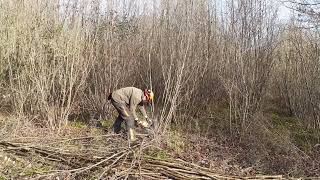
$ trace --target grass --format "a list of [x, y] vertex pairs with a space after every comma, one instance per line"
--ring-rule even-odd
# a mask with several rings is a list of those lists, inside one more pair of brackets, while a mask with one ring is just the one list
[[291, 138], [295, 145], [296, 145], [302, 150], [305, 152], [310, 152], [314, 146], [318, 143], [319, 143], [320, 133], [314, 129], [312, 129], [308, 128], [303, 125], [302, 120], [296, 117], [288, 116], [282, 116], [276, 113], [272, 113], [271, 118], [272, 116], [272, 122], [274, 129], [280, 132], [289, 132]]
[[169, 136], [167, 143], [167, 148], [172, 151], [179, 154], [184, 151], [185, 147], [186, 149], [185, 141], [182, 137], [180, 133], [176, 131], [172, 131]]
[[170, 159], [170, 154], [165, 150], [159, 150], [156, 154], [156, 156], [155, 157], [159, 159]]
[[37, 174], [42, 174], [47, 172], [53, 169], [51, 168], [53, 167], [47, 166], [43, 165], [45, 166], [33, 166], [26, 168], [24, 172], [20, 174], [23, 176], [27, 176], [30, 177]]
[[150, 148], [148, 149], [146, 154], [149, 156], [159, 159], [164, 160], [168, 160], [175, 156], [177, 154], [181, 154], [186, 152], [184, 151], [188, 148], [185, 142], [186, 142], [186, 138], [185, 140], [178, 131], [171, 131], [168, 135], [168, 136], [161, 146], [161, 148]]
[[[25, 177], [32, 177], [33, 175], [40, 174], [47, 172], [53, 169], [51, 167], [47, 165], [41, 164], [41, 160], [35, 157], [19, 157], [13, 154], [7, 155], [9, 154], [1, 154], [0, 159], [0, 180], [13, 179], [19, 179]], [[9, 160], [7, 159], [10, 158]]]
[[[105, 128], [109, 128], [112, 127], [112, 126], [114, 122], [111, 120], [100, 120], [101, 126]], [[123, 123], [122, 125], [123, 127], [125, 123]]]
[[150, 148], [149, 150], [148, 148], [147, 155], [158, 159], [164, 160], [171, 159], [171, 156], [169, 152], [165, 149], [160, 149]]
[[293, 132], [293, 135], [295, 144], [296, 144], [305, 151], [308, 152], [310, 152], [315, 145], [319, 142], [320, 133], [313, 130], [300, 129], [300, 130]]
[[88, 127], [87, 126], [85, 123], [79, 120], [75, 120], [70, 123], [70, 124], [72, 127], [79, 128], [80, 129]]

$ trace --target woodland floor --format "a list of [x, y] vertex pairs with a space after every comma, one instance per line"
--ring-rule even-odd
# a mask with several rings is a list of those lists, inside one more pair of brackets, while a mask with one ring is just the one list
[[[226, 141], [213, 137], [204, 137], [194, 134], [184, 135], [175, 131], [168, 133], [167, 137], [152, 139], [143, 135], [139, 135], [139, 144], [129, 145], [124, 134], [116, 135], [105, 129], [101, 128], [91, 127], [78, 122], [72, 122], [69, 126], [56, 133], [45, 128], [35, 127], [27, 123], [19, 126], [15, 126], [6, 125], [2, 133], [4, 139], [0, 139], [0, 180], [13, 179], [282, 179], [289, 178], [288, 174], [277, 174], [273, 170], [268, 173], [260, 171], [258, 167], [241, 164], [239, 160], [247, 150], [243, 148], [236, 149], [237, 144], [232, 145]], [[2, 122], [6, 121], [10, 117], [2, 117]], [[8, 134], [4, 133], [10, 131], [14, 133]], [[11, 129], [15, 127], [16, 130]]]

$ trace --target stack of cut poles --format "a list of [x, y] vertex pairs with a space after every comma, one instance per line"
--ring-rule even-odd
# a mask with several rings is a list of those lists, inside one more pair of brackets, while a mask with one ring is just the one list
[[[143, 142], [129, 147], [123, 139], [115, 137], [112, 134], [98, 137], [84, 137], [69, 139], [62, 139], [49, 142], [33, 143], [10, 141], [4, 141], [0, 142], [0, 150], [22, 157], [35, 156], [41, 157], [44, 163], [51, 165], [55, 164], [56, 170], [51, 170], [47, 172], [39, 173], [36, 177], [43, 179], [51, 177], [67, 176], [71, 179], [159, 179], [282, 179], [282, 176], [268, 176], [240, 177], [230, 176], [217, 174], [208, 168], [198, 166], [198, 165], [184, 161], [180, 159], [160, 159], [149, 156], [143, 153], [151, 144]], [[75, 144], [75, 142], [81, 142], [81, 148], [79, 148], [79, 144]], [[76, 150], [71, 150], [73, 147], [77, 147]]]

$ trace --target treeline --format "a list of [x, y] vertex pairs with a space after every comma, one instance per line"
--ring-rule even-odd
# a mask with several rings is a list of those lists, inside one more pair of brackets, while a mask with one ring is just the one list
[[318, 31], [308, 28], [302, 28], [298, 21], [293, 18], [285, 24], [280, 24], [275, 6], [270, 1], [256, 0], [230, 0], [222, 4], [218, 1], [200, 0], [196, 2], [191, 0], [175, 1], [164, 0], [146, 1], [126, 1], [74, 0], [69, 1], [35, 0], [6, 0], [0, 2], [0, 57], [1, 107], [19, 115], [25, 115], [37, 122], [53, 129], [58, 129], [67, 124], [70, 115], [87, 113], [93, 116], [98, 115], [103, 118], [109, 118], [111, 111], [107, 99], [108, 93], [117, 88], [131, 86], [154, 89], [156, 96], [154, 113], [163, 131], [173, 122], [186, 126], [201, 123], [200, 118], [207, 118], [218, 109], [225, 108], [227, 116], [218, 120], [224, 122], [231, 133], [245, 133], [252, 124], [260, 123], [259, 115], [268, 101], [274, 100], [290, 114], [298, 117], [310, 128], [320, 129], [320, 89], [319, 36]]

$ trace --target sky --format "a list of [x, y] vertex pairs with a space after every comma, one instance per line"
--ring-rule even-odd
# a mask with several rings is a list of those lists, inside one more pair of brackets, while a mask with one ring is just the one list
[[[148, 11], [147, 9], [151, 10], [153, 5], [159, 6], [161, 0], [103, 0], [102, 3], [102, 8], [100, 9], [104, 9], [108, 6], [114, 6], [118, 7], [120, 12], [125, 9], [126, 12], [133, 12], [135, 8], [136, 9], [139, 9], [143, 11], [147, 10]], [[280, 21], [284, 21], [288, 20], [290, 16], [291, 10], [284, 5], [283, 1], [286, 1], [284, 0], [267, 0], [265, 1], [271, 2], [274, 6], [279, 8], [279, 19]], [[223, 4], [228, 0], [215, 0], [215, 1], [219, 7], [219, 4], [223, 6]], [[70, 0], [62, 0], [61, 2], [67, 3]], [[196, 3], [197, 0], [192, 1]], [[125, 7], [124, 9], [122, 8]]]
[[282, 20], [287, 20], [289, 18], [291, 11], [290, 9], [285, 6], [281, 3], [280, 2], [279, 11], [279, 19]]
[[290, 15], [292, 12], [292, 10], [291, 10], [287, 7], [285, 5], [282, 1], [278, 0], [273, 0], [278, 2], [276, 3], [279, 3], [279, 18], [281, 21], [285, 21], [289, 19]]

